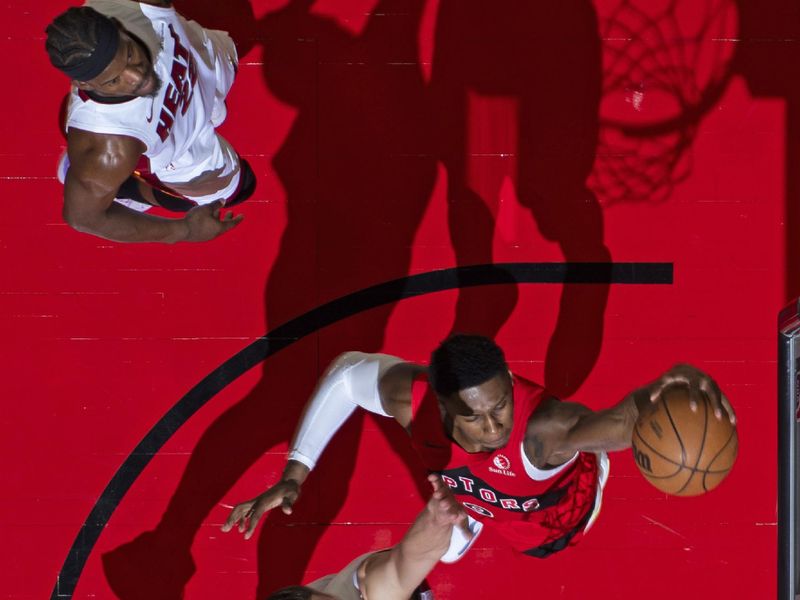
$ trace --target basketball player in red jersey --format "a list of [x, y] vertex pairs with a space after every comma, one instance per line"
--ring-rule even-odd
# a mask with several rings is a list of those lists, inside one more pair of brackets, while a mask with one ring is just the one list
[[[434, 351], [428, 368], [387, 355], [347, 352], [337, 358], [323, 376], [304, 412], [281, 480], [261, 495], [234, 508], [222, 530], [229, 531], [235, 524], [250, 539], [263, 513], [280, 505], [287, 515], [300, 494], [302, 484], [334, 433], [357, 407], [393, 418], [410, 434], [412, 444], [430, 472], [439, 474], [470, 514], [470, 529], [476, 538], [482, 524], [489, 522], [519, 551], [540, 559], [576, 543], [591, 525], [599, 512], [603, 485], [608, 477], [608, 452], [630, 448], [633, 429], [639, 415], [648, 410], [665, 387], [676, 384], [688, 385], [696, 407], [702, 393], [710, 399], [716, 418], [735, 420], [733, 410], [713, 379], [690, 365], [677, 365], [654, 382], [632, 392], [614, 407], [596, 412], [578, 403], [558, 401], [541, 387], [509, 372], [502, 350], [487, 337], [454, 334]], [[457, 559], [471, 542], [456, 529], [444, 562]]]
[[[225, 99], [235, 77], [238, 59], [234, 43], [225, 32], [208, 30], [178, 14], [168, 0], [87, 0], [86, 6], [67, 9], [48, 26], [46, 48], [52, 64], [68, 76], [72, 83], [66, 118], [67, 152], [59, 165], [58, 175], [64, 186], [64, 219], [74, 229], [119, 242], [153, 242], [206, 241], [236, 227], [242, 216], [220, 215], [221, 207], [235, 205], [253, 194], [256, 180], [248, 164], [215, 129], [226, 117]], [[169, 219], [144, 214], [153, 205], [183, 214], [183, 218]]]

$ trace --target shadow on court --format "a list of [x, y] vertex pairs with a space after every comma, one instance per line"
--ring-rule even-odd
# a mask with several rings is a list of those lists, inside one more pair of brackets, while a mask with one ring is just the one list
[[[269, 330], [323, 303], [374, 284], [408, 274], [412, 242], [436, 183], [437, 165], [443, 164], [447, 172], [449, 232], [459, 265], [490, 263], [500, 189], [505, 177], [514, 182], [519, 202], [531, 212], [543, 237], [560, 245], [566, 261], [608, 262], [601, 207], [586, 186], [597, 140], [601, 63], [596, 17], [590, 2], [442, 0], [439, 4], [431, 80], [426, 81], [418, 64], [418, 32], [426, 5], [425, 0], [381, 0], [362, 31], [354, 35], [332, 19], [312, 14], [314, 1], [296, 0], [256, 21], [248, 1], [228, 2], [176, 2], [179, 11], [209, 27], [230, 30], [243, 55], [254, 45], [264, 46], [264, 82], [272, 94], [298, 111], [289, 133], [272, 165], [287, 194], [288, 221], [265, 287], [265, 308]], [[157, 528], [102, 556], [108, 582], [120, 599], [179, 599], [194, 570], [190, 550], [194, 536], [213, 507], [219, 503], [245, 471], [265, 453], [289, 440], [319, 373], [339, 352], [351, 349], [380, 351], [392, 305], [353, 318], [358, 327], [336, 327], [343, 345], [319, 344], [320, 336], [305, 338], [266, 362], [258, 386], [205, 430]], [[601, 344], [608, 285], [572, 285], [562, 289], [558, 321], [547, 351], [545, 385], [564, 398], [576, 391], [594, 366]], [[329, 524], [344, 504], [364, 417], [358, 414], [334, 440], [317, 471], [309, 479], [291, 522]], [[278, 586], [300, 582], [323, 527], [285, 527], [289, 519], [274, 511], [262, 526], [258, 543], [259, 599]], [[454, 329], [493, 336], [512, 314], [518, 298], [515, 284], [460, 290]], [[376, 420], [419, 484], [427, 485], [401, 431], [385, 420]], [[474, 134], [482, 116], [489, 118], [486, 147], [510, 148], [514, 155], [510, 160], [482, 159]]]

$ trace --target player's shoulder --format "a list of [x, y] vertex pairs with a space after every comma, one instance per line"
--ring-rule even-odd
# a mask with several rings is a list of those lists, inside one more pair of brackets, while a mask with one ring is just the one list
[[67, 115], [67, 126], [74, 126], [75, 121], [83, 121], [87, 119], [98, 122], [98, 125], [103, 125], [107, 122], [122, 125], [133, 126], [138, 129], [153, 122], [154, 98], [149, 97], [111, 98], [106, 99], [74, 87], [70, 93]]
[[156, 103], [156, 99], [141, 97], [119, 102], [105, 102], [98, 98], [92, 98], [88, 93], [73, 89], [70, 99], [66, 122], [68, 136], [74, 129], [100, 136], [116, 136], [133, 138], [140, 141], [144, 147], [151, 147], [159, 141], [157, 132], [159, 121]]
[[580, 417], [591, 411], [582, 404], [562, 400], [546, 390], [542, 389], [540, 398], [527, 420], [527, 429], [528, 435], [545, 435], [549, 436], [567, 431], [576, 424]]
[[127, 171], [128, 176], [134, 169], [145, 149], [144, 144], [139, 140], [130, 136], [98, 133], [71, 127], [68, 134], [68, 151], [71, 169], [75, 169], [75, 174], [79, 175], [83, 174], [90, 175], [100, 172]]

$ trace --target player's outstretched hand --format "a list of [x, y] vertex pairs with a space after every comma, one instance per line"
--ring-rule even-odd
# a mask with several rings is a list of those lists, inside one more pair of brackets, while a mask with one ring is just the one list
[[736, 425], [736, 418], [735, 413], [727, 398], [718, 385], [711, 377], [699, 369], [689, 364], [678, 364], [665, 373], [649, 387], [651, 402], [656, 402], [664, 389], [672, 385], [679, 384], [689, 386], [690, 406], [692, 410], [696, 410], [704, 395], [710, 401], [712, 409], [717, 419], [728, 418], [732, 424]]
[[292, 512], [292, 507], [300, 494], [300, 484], [291, 478], [287, 480], [281, 480], [262, 494], [251, 500], [236, 505], [226, 521], [221, 528], [223, 532], [228, 532], [238, 525], [238, 531], [244, 534], [244, 539], [250, 539], [254, 533], [260, 519], [266, 512], [280, 506], [283, 512], [289, 516]]
[[187, 229], [185, 241], [199, 242], [213, 239], [235, 227], [243, 220], [244, 215], [235, 215], [230, 211], [223, 211], [223, 201], [216, 201], [209, 204], [197, 206], [188, 211], [184, 219]]
[[433, 493], [427, 504], [427, 508], [434, 518], [434, 522], [438, 525], [459, 525], [466, 533], [469, 538], [473, 536], [467, 525], [467, 516], [463, 506], [455, 499], [450, 489], [442, 480], [440, 476], [432, 474], [428, 476], [428, 480], [432, 485], [433, 489]]

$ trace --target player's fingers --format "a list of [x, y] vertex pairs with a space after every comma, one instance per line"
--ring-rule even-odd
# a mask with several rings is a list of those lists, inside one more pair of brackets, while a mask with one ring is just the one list
[[704, 392], [702, 385], [702, 380], [698, 380], [695, 376], [691, 378], [687, 378], [687, 382], [689, 386], [689, 407], [693, 412], [697, 412], [698, 407], [705, 402], [705, 398], [710, 396]]
[[462, 508], [460, 504], [452, 506], [449, 510], [451, 517], [452, 523], [456, 524], [465, 519], [466, 519], [466, 514]]
[[226, 521], [221, 528], [223, 532], [227, 532], [231, 530], [236, 523], [240, 520], [243, 513], [242, 505], [237, 505], [231, 512]]
[[677, 364], [661, 376], [654, 387], [654, 394], [656, 397], [661, 395], [665, 388], [676, 384], [691, 385], [691, 381], [690, 374], [693, 368], [685, 364]]
[[222, 523], [221, 530], [224, 532], [229, 532], [232, 527], [236, 521], [235, 518], [235, 509], [234, 509], [223, 524]]
[[[255, 514], [259, 511], [263, 513], [265, 509], [260, 509], [255, 502], [249, 504], [241, 514], [238, 524], [238, 529], [240, 533], [245, 533], [248, 529], [252, 528], [252, 524]], [[249, 535], [245, 535], [245, 539], [249, 539]], [[250, 527], [248, 527], [248, 523], [250, 523]]]
[[255, 531], [262, 515], [266, 513], [269, 509], [266, 507], [259, 507], [257, 504], [253, 509], [248, 515], [249, 519], [249, 525], [245, 533], [244, 538], [247, 540], [251, 538]]
[[293, 504], [296, 498], [290, 498], [289, 496], [285, 496], [281, 503], [281, 508], [282, 512], [287, 515], [291, 515], [293, 511]]
[[704, 401], [703, 397], [703, 393], [699, 385], [695, 382], [689, 383], [689, 407], [692, 412], [696, 412], [700, 404]]
[[700, 388], [709, 400], [713, 409], [716, 419], [720, 421], [723, 417], [723, 410], [726, 410], [722, 399], [723, 395], [718, 386], [709, 379], [701, 380]]
[[665, 377], [661, 377], [656, 381], [652, 384], [646, 388], [649, 394], [650, 401], [655, 402], [658, 398], [663, 390], [664, 386], [663, 382]]
[[660, 397], [663, 392], [668, 386], [672, 385], [677, 382], [674, 377], [668, 375], [664, 375], [652, 386], [650, 388], [650, 401], [654, 403], [658, 401]]
[[210, 204], [211, 210], [211, 214], [215, 219], [219, 219], [224, 203], [219, 200]]
[[734, 411], [732, 406], [727, 398], [724, 394], [721, 394], [721, 403], [728, 415], [731, 424], [736, 425], [737, 419]]
[[224, 227], [225, 232], [237, 226], [243, 219], [245, 215], [237, 215], [236, 217], [227, 219], [223, 219], [221, 222], [223, 227]]

